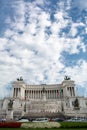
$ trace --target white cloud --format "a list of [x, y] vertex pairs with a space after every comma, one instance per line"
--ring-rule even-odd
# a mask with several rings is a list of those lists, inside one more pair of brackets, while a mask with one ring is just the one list
[[6, 42], [7, 44], [7, 39], [5, 38], [0, 38], [0, 51], [3, 51], [5, 48]]
[[81, 46], [82, 42], [81, 44], [81, 38], [79, 36], [75, 38], [68, 38], [64, 39], [65, 41], [64, 48], [65, 46], [65, 51], [69, 52], [69, 54], [78, 54], [80, 50], [79, 49], [78, 47]]
[[[79, 75], [78, 77], [78, 73], [81, 71], [83, 76], [83, 80], [80, 82], [81, 84], [87, 81], [85, 72], [87, 63], [83, 60], [79, 62], [77, 61], [78, 64], [73, 67], [66, 67], [61, 58], [62, 58], [62, 52], [64, 51], [69, 53], [67, 54], [76, 54], [80, 53], [80, 49], [81, 49], [85, 52], [86, 51], [86, 47], [82, 40], [80, 36], [77, 36], [78, 31], [77, 28], [79, 26], [86, 26], [81, 23], [74, 23], [68, 15], [68, 14], [64, 9], [63, 2], [60, 6], [60, 10], [59, 8], [55, 10], [54, 16], [54, 20], [53, 22], [50, 18], [50, 14], [49, 10], [44, 11], [43, 9], [38, 6], [39, 3], [42, 7], [46, 3], [43, 1], [37, 1], [30, 3], [31, 2], [27, 3], [21, 0], [13, 5], [15, 9], [14, 21], [11, 20], [13, 19], [7, 18], [7, 22], [9, 22], [10, 26], [5, 32], [4, 34], [4, 38], [1, 38], [0, 41], [3, 44], [0, 44], [0, 56], [1, 54], [0, 61], [0, 62], [1, 73], [0, 78], [3, 84], [4, 80], [7, 83], [11, 82], [11, 81], [16, 79], [18, 75], [19, 76], [22, 75], [27, 82], [31, 83], [29, 84], [36, 83], [34, 84], [43, 83], [57, 83], [62, 80], [64, 75], [65, 75], [65, 72], [72, 76], [74, 80], [78, 83], [77, 81], [80, 81], [81, 76]], [[71, 25], [71, 29], [69, 33], [70, 34], [65, 34], [61, 36], [60, 35], [61, 30], [69, 25], [70, 24]], [[70, 8], [70, 3], [68, 3], [68, 7]], [[46, 31], [47, 27], [48, 29], [48, 34]], [[74, 77], [76, 74], [77, 78], [75, 79]], [[63, 74], [60, 73], [60, 71], [63, 71]], [[3, 85], [0, 85], [1, 89]], [[73, 38], [75, 36], [77, 37]]]
[[85, 27], [85, 26], [82, 22], [76, 23], [71, 22], [72, 26], [71, 24], [71, 28], [69, 34], [70, 36], [75, 37], [77, 35], [78, 31], [78, 27]]
[[79, 60], [77, 63], [77, 65], [72, 67], [66, 67], [65, 69], [65, 73], [71, 76], [72, 78], [76, 83], [76, 84], [80, 85], [85, 88], [86, 87], [87, 87], [86, 85], [85, 87], [84, 84], [85, 84], [87, 80], [87, 75], [86, 77], [87, 73], [86, 75], [87, 69], [87, 62], [84, 60]]

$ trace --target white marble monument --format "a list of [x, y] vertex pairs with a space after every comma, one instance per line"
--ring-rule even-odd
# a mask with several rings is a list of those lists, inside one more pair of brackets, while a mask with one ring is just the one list
[[13, 94], [12, 97], [6, 98], [5, 98], [2, 100], [0, 100], [0, 118], [4, 117], [9, 119], [9, 118], [13, 119], [14, 118], [19, 118], [23, 116], [32, 116], [36, 115], [44, 116], [44, 113], [49, 115], [49, 113], [53, 115], [54, 114], [61, 113], [68, 116], [73, 116], [86, 117], [87, 115], [87, 98], [82, 97], [78, 97], [76, 93], [75, 84], [73, 80], [71, 80], [67, 75], [64, 80], [61, 84], [49, 84], [33, 85], [29, 85], [24, 82], [22, 78], [22, 77], [16, 80], [18, 81], [13, 82], [12, 86], [13, 90]]

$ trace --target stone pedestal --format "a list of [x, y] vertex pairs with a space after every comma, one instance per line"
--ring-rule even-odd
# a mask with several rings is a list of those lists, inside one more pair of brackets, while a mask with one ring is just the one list
[[7, 116], [5, 117], [9, 120], [12, 120], [13, 118], [13, 110], [9, 111], [7, 111]]
[[46, 101], [46, 94], [44, 92], [42, 95], [42, 100], [45, 101]]

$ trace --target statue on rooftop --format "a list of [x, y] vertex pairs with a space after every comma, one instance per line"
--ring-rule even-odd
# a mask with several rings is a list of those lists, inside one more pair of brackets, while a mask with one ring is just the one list
[[20, 78], [17, 78], [17, 81], [23, 81], [22, 75]]
[[64, 78], [64, 80], [70, 80], [71, 78], [70, 77], [66, 75]]

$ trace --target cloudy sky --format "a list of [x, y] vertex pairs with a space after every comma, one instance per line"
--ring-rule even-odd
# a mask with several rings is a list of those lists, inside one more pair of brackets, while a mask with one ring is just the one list
[[16, 78], [22, 76], [25, 81], [29, 84], [38, 84], [47, 83], [45, 84], [53, 83], [57, 84], [63, 81], [65, 75], [70, 76], [72, 80], [75, 80], [76, 85], [79, 89], [78, 90], [78, 94], [87, 96], [87, 0], [0, 0], [0, 97], [9, 96], [11, 88], [11, 83], [16, 80]]

